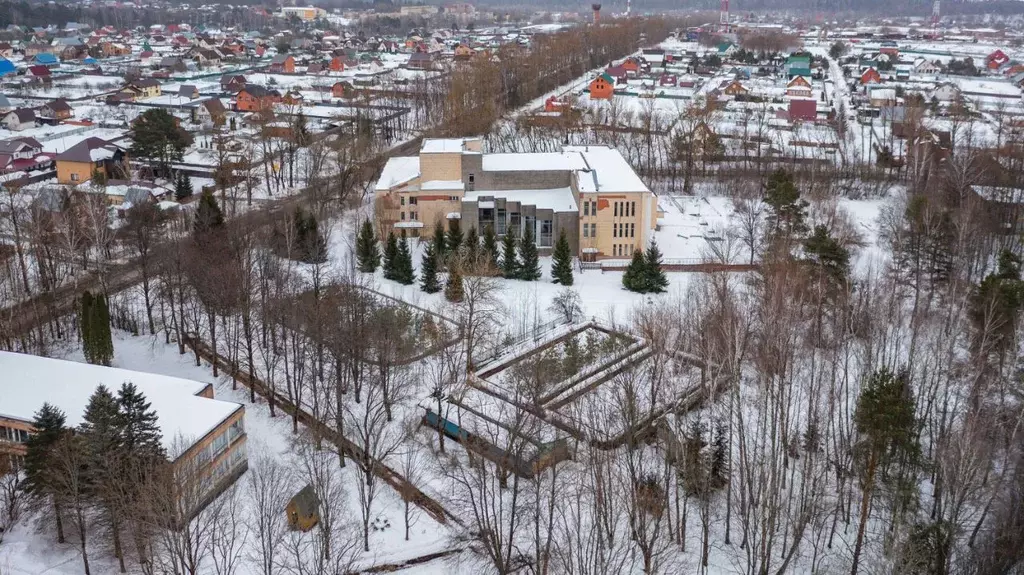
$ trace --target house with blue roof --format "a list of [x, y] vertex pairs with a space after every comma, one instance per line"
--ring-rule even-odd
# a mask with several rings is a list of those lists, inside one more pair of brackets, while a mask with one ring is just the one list
[[38, 64], [48, 66], [55, 66], [59, 65], [59, 60], [55, 55], [48, 53], [39, 53], [34, 57], [34, 61]]
[[5, 58], [0, 58], [0, 76], [11, 74], [15, 74], [17, 70], [13, 63], [9, 60]]

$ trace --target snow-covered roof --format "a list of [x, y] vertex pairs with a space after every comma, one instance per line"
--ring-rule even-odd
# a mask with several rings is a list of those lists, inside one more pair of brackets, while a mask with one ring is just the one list
[[197, 396], [208, 384], [186, 379], [10, 352], [0, 352], [0, 371], [8, 375], [0, 379], [0, 416], [30, 422], [45, 401], [65, 412], [67, 426], [76, 427], [82, 423], [85, 408], [90, 397], [100, 383], [114, 393], [126, 382], [133, 383], [155, 410], [164, 448], [170, 453], [182, 444], [175, 444], [178, 437], [190, 442], [197, 442], [243, 406], [236, 403]]
[[436, 191], [441, 190], [445, 191], [452, 190], [463, 190], [465, 186], [461, 180], [431, 180], [420, 183], [420, 189], [424, 191]]
[[387, 190], [395, 186], [406, 183], [420, 175], [420, 163], [418, 155], [408, 157], [393, 157], [388, 160], [384, 167], [375, 187], [376, 190]]
[[646, 192], [650, 191], [621, 154], [617, 150], [604, 146], [566, 146], [563, 151], [572, 151], [580, 153], [590, 168], [589, 172], [582, 171], [578, 172], [579, 187], [581, 192]]
[[539, 209], [550, 209], [556, 212], [579, 211], [570, 187], [564, 188], [525, 190], [470, 191], [465, 193], [463, 201], [478, 201], [480, 197], [487, 197], [504, 198], [508, 201], [519, 202], [524, 205], [532, 205]]
[[465, 151], [465, 144], [479, 139], [477, 138], [459, 138], [437, 139], [430, 138], [422, 140], [421, 153], [456, 153]]
[[482, 155], [482, 167], [484, 171], [533, 171], [582, 170], [588, 167], [579, 153], [552, 152], [550, 153], [508, 153], [486, 154]]

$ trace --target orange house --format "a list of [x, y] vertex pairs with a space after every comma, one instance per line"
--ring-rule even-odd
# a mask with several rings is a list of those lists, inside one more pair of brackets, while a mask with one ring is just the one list
[[345, 67], [343, 58], [339, 56], [333, 56], [330, 62], [330, 70], [335, 72], [339, 72], [344, 71]]
[[334, 83], [331, 89], [332, 97], [337, 98], [342, 98], [346, 97], [349, 93], [351, 89], [351, 85], [345, 82], [338, 82]]
[[273, 58], [270, 65], [270, 71], [273, 73], [284, 73], [291, 74], [295, 73], [295, 60], [293, 56], [287, 55], [278, 55]]
[[613, 78], [606, 73], [602, 73], [590, 82], [589, 91], [591, 99], [611, 99], [613, 95], [615, 82]]
[[730, 84], [728, 84], [724, 90], [723, 89], [724, 94], [732, 96], [745, 95], [749, 93], [749, 90], [745, 87], [737, 80], [733, 80]]
[[235, 105], [237, 110], [249, 112], [265, 110], [282, 101], [280, 93], [275, 90], [269, 90], [261, 86], [253, 85], [247, 85], [238, 92]]
[[629, 58], [621, 65], [627, 72], [638, 73], [640, 69], [639, 62], [634, 58]]
[[568, 103], [564, 100], [560, 100], [557, 96], [551, 95], [545, 102], [544, 108], [545, 112], [560, 112], [564, 110], [568, 107]]
[[882, 79], [879, 72], [873, 67], [870, 67], [862, 73], [860, 80], [861, 84], [868, 84], [881, 83]]

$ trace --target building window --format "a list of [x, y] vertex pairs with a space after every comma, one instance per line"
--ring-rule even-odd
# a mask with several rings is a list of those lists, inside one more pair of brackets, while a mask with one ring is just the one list
[[614, 205], [614, 216], [617, 217], [619, 216], [619, 202], [615, 202]]
[[70, 179], [73, 181], [77, 181], [79, 180], [79, 176], [77, 173], [73, 173], [70, 175]]
[[405, 206], [406, 204], [406, 199], [404, 196], [400, 196], [400, 204], [401, 206]]
[[590, 203], [589, 201], [585, 201], [583, 205], [584, 205], [584, 216], [590, 216]]
[[244, 433], [244, 424], [242, 419], [239, 419], [232, 423], [228, 430], [228, 437], [230, 441], [234, 441], [238, 437]]
[[400, 213], [400, 220], [404, 221], [406, 218], [406, 214], [404, 211]]
[[618, 237], [618, 224], [613, 224], [613, 237]]
[[634, 201], [632, 202], [631, 203], [631, 216], [635, 216], [635, 212], [636, 202]]
[[592, 239], [597, 237], [596, 228], [596, 223], [591, 223], [590, 225], [591, 231], [591, 235]]
[[583, 237], [585, 238], [589, 238], [590, 236], [590, 229], [588, 224], [583, 224]]
[[227, 448], [228, 442], [228, 433], [222, 433], [214, 439], [211, 444], [211, 450], [214, 458], [218, 456]]
[[635, 236], [635, 226], [634, 222], [629, 224], [630, 228], [630, 238], [634, 238]]
[[418, 216], [417, 217], [417, 212], [410, 212], [409, 218], [413, 221], [416, 221]]
[[410, 197], [409, 200], [409, 205], [418, 205], [418, 198], [416, 197]]
[[458, 201], [459, 199], [459, 197], [457, 196], [449, 196], [449, 200], [452, 201]]
[[475, 183], [475, 176], [473, 173], [469, 173], [471, 174], [468, 174], [468, 183], [472, 184]]

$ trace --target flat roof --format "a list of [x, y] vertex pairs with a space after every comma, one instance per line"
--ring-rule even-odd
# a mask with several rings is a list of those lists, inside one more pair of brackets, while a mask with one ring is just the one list
[[191, 447], [243, 406], [237, 403], [197, 396], [209, 384], [180, 378], [11, 352], [0, 352], [0, 371], [6, 374], [0, 381], [0, 417], [32, 422], [37, 411], [47, 402], [61, 409], [66, 415], [67, 427], [76, 427], [81, 424], [89, 398], [100, 384], [104, 385], [115, 395], [123, 383], [132, 382], [155, 410], [163, 446], [171, 458], [176, 457], [182, 445], [174, 445], [179, 436]]
[[563, 152], [539, 153], [505, 153], [483, 154], [482, 159], [482, 167], [484, 171], [566, 171], [587, 169], [587, 165], [580, 154]]
[[550, 209], [556, 212], [579, 211], [570, 187], [564, 188], [520, 190], [470, 191], [465, 193], [463, 201], [479, 201], [479, 197], [488, 197], [503, 198], [509, 201], [515, 201], [525, 205], [532, 205], [539, 209]]

